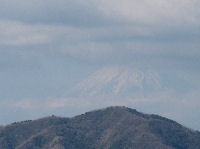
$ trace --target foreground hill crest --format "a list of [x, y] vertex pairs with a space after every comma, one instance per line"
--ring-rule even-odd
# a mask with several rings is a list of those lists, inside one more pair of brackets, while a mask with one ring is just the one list
[[93, 111], [71, 118], [63, 118], [54, 116], [32, 121], [26, 121], [9, 125], [2, 128], [0, 128], [0, 149], [200, 149], [200, 133], [186, 128], [172, 120], [156, 115], [148, 115], [126, 107], [121, 107], [110, 107], [103, 109]]

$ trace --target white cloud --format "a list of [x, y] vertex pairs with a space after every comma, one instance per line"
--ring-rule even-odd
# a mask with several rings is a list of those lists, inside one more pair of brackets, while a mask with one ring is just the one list
[[3, 45], [19, 46], [24, 45], [35, 45], [44, 44], [48, 43], [52, 41], [52, 37], [50, 36], [49, 35], [49, 29], [47, 26], [37, 25], [29, 25], [14, 21], [2, 21], [1, 19], [0, 24], [0, 44]]
[[[199, 8], [200, 4], [199, 0], [164, 0], [160, 1], [156, 0], [139, 0], [141, 1], [133, 0], [75, 0], [77, 1], [69, 0], [58, 0], [60, 1], [52, 0], [45, 1], [35, 0], [29, 0], [28, 2], [25, 0], [16, 0], [11, 2], [6, 0], [0, 0], [0, 14], [0, 18], [8, 18], [21, 20], [29, 22], [35, 21], [38, 22], [49, 22], [53, 23], [58, 22], [62, 22], [68, 24], [84, 25], [88, 26], [93, 25], [98, 25], [98, 23], [117, 22], [116, 20], [120, 21], [120, 19], [130, 22], [142, 24], [153, 25], [159, 25], [161, 24], [165, 26], [176, 26], [185, 23], [182, 25], [195, 24], [199, 24]], [[111, 21], [108, 19], [114, 19]]]
[[[4, 0], [0, 0], [0, 47], [8, 46], [8, 49], [18, 50], [18, 46], [28, 46], [27, 50], [33, 50], [35, 45], [39, 45], [39, 49], [44, 48], [46, 52], [36, 51], [34, 55], [40, 54], [44, 54], [44, 59], [38, 61], [37, 64], [38, 75], [28, 76], [23, 69], [16, 73], [11, 70], [14, 66], [16, 70], [19, 63], [30, 62], [28, 61], [21, 61], [10, 67], [16, 61], [11, 58], [19, 58], [10, 51], [7, 53], [2, 50], [7, 56], [1, 55], [4, 59], [0, 62], [4, 68], [0, 71], [5, 71], [11, 76], [6, 78], [3, 72], [2, 79], [11, 82], [15, 73], [18, 79], [26, 75], [28, 79], [37, 79], [34, 84], [42, 92], [48, 84], [40, 86], [43, 82], [39, 82], [43, 77], [48, 80], [52, 80], [53, 77], [59, 77], [60, 80], [65, 79], [72, 74], [71, 70], [66, 67], [76, 67], [85, 73], [85, 68], [79, 68], [86, 65], [96, 68], [104, 65], [126, 65], [127, 67], [108, 67], [98, 70], [80, 82], [64, 95], [55, 99], [27, 99], [8, 101], [4, 99], [0, 100], [0, 107], [8, 109], [20, 109], [23, 111], [33, 111], [38, 114], [39, 109], [47, 111], [72, 108], [77, 109], [83, 108], [87, 111], [92, 108], [98, 108], [113, 105], [121, 105], [142, 107], [144, 105], [143, 109], [150, 109], [151, 105], [155, 111], [168, 113], [168, 115], [172, 115], [177, 112], [183, 117], [185, 108], [192, 115], [191, 109], [195, 109], [199, 112], [199, 93], [190, 93], [191, 86], [198, 86], [200, 46], [199, 41], [200, 33], [199, 29], [200, 25], [200, 0], [124, 0], [52, 0], [45, 1], [37, 0], [16, 0], [12, 1]], [[166, 79], [169, 84], [167, 87], [163, 85], [160, 75], [157, 71], [162, 72], [163, 69], [170, 74]], [[190, 75], [192, 73], [197, 75], [188, 78], [188, 83], [181, 82], [181, 79], [177, 81], [178, 76]], [[144, 69], [147, 68], [153, 69], [153, 72], [141, 71], [128, 67], [137, 66]], [[73, 57], [73, 61], [65, 61], [59, 54], [65, 54]], [[28, 87], [32, 86], [31, 82], [26, 83], [22, 82], [18, 80], [12, 89], [25, 83]], [[56, 54], [52, 56], [45, 55], [49, 48], [54, 49]], [[56, 86], [55, 93], [59, 84], [56, 79], [49, 83]], [[30, 64], [35, 65], [36, 60], [32, 58]], [[57, 69], [53, 72], [58, 63], [60, 69]], [[77, 82], [76, 77], [69, 77], [75, 79], [71, 82]], [[30, 73], [34, 72], [30, 66]], [[63, 72], [68, 75], [59, 75]], [[30, 96], [35, 92], [30, 91]], [[15, 98], [15, 92], [11, 97]], [[83, 62], [87, 62], [82, 65], [79, 64]], [[9, 91], [10, 87], [4, 89]], [[24, 90], [20, 92], [27, 94]], [[51, 66], [55, 61], [55, 66]]]
[[162, 25], [167, 26], [176, 26], [182, 24], [184, 25], [189, 24], [195, 25], [200, 23], [199, 18], [199, 11], [198, 7], [200, 4], [198, 0], [164, 0], [160, 1], [156, 0], [139, 0], [141, 1], [133, 0], [102, 0], [97, 2], [98, 6], [98, 8], [108, 16], [117, 18], [120, 17], [123, 19], [127, 20], [134, 23], [140, 23], [148, 25], [154, 25], [158, 26], [162, 24]]

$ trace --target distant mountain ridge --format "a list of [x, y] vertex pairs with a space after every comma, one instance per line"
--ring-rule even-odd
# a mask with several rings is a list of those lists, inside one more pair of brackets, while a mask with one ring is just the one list
[[0, 128], [0, 149], [200, 149], [200, 132], [189, 129], [172, 120], [156, 115], [152, 115], [141, 113], [133, 109], [125, 107], [109, 107], [107, 108], [93, 111], [71, 118], [64, 118], [53, 116], [41, 119], [30, 121], [32, 120], [14, 123]]
[[103, 95], [122, 95], [127, 94], [130, 96], [137, 93], [137, 91], [149, 91], [161, 89], [161, 82], [159, 74], [155, 72], [144, 72], [136, 69], [132, 69], [124, 67], [106, 67], [104, 68], [99, 70], [95, 72], [90, 75], [84, 80], [80, 82], [71, 89], [67, 94], [67, 96], [72, 96], [72, 97], [76, 96], [83, 97], [93, 97]]

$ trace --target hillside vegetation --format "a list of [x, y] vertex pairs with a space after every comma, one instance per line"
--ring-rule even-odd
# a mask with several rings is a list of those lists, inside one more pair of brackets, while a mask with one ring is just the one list
[[136, 110], [124, 107], [109, 107], [109, 108], [93, 111], [71, 118], [62, 118], [54, 116], [32, 121], [25, 121], [9, 125], [4, 127], [0, 127], [0, 149], [200, 149], [200, 133], [184, 127], [176, 122], [160, 116], [144, 114], [136, 111]]

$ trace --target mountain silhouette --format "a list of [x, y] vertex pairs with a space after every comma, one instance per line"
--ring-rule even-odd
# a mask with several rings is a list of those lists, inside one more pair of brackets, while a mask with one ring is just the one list
[[140, 113], [134, 109], [132, 109], [125, 107], [120, 107], [116, 106], [89, 112], [81, 115], [70, 118], [65, 118], [53, 116], [35, 120], [29, 120], [21, 122], [17, 122], [0, 128], [0, 149], [200, 149], [200, 132], [187, 128], [174, 121], [157, 115]]

